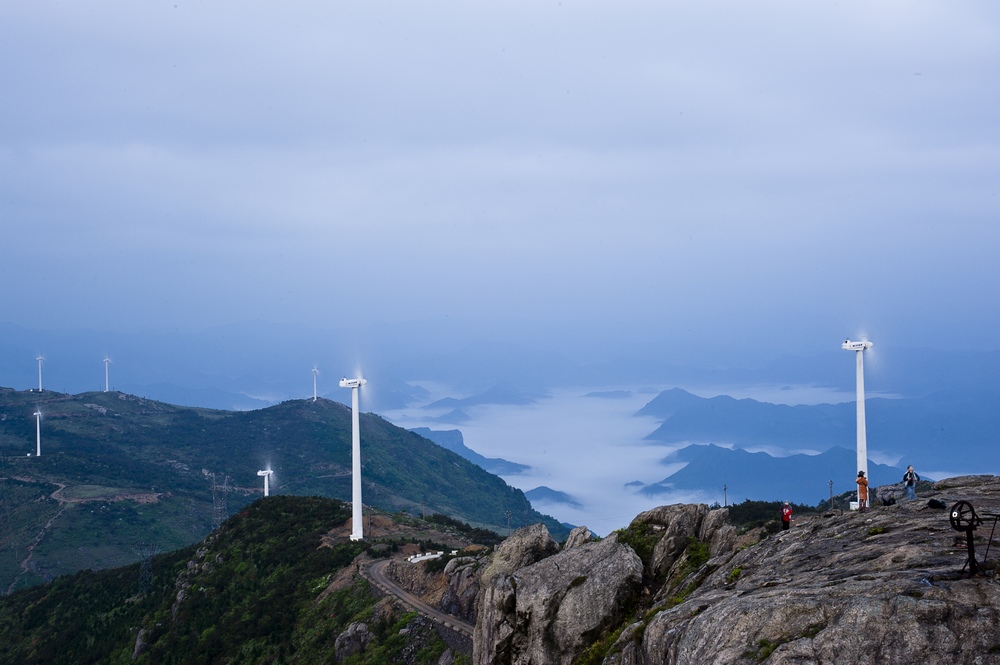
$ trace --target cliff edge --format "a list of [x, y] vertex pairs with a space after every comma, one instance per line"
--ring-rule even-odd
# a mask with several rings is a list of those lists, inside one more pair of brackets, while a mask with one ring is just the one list
[[[995, 514], [1000, 513], [1000, 477], [968, 476], [943, 480], [914, 501], [857, 512], [834, 511], [794, 521], [791, 529], [757, 542], [753, 534], [739, 535], [726, 521], [727, 509], [709, 510], [707, 506], [665, 506], [639, 515], [628, 528], [602, 541], [561, 548], [537, 547], [542, 539], [537, 531], [507, 540], [497, 552], [506, 563], [481, 579], [474, 652], [475, 665], [602, 663], [612, 665], [735, 663], [1000, 663], [1000, 585], [994, 575], [1000, 542], [989, 543]], [[970, 576], [964, 533], [952, 528], [949, 509], [959, 501], [969, 501], [984, 521], [974, 533], [980, 572]]]

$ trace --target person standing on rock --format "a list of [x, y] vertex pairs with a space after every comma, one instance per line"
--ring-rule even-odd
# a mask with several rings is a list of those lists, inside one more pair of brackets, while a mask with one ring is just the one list
[[920, 480], [920, 478], [915, 472], [912, 465], [910, 465], [903, 477], [903, 481], [907, 492], [908, 498], [911, 500], [915, 499], [915, 488], [916, 482]]
[[792, 509], [789, 502], [785, 501], [781, 512], [782, 530], [787, 530], [790, 528], [790, 524], [792, 517]]
[[859, 507], [859, 512], [863, 512], [867, 509], [868, 497], [868, 481], [865, 477], [864, 471], [859, 471], [856, 481], [858, 485]]

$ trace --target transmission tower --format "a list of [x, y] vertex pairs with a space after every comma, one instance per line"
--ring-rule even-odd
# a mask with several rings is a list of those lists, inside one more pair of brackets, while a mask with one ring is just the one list
[[228, 516], [228, 494], [230, 490], [228, 483], [230, 479], [228, 475], [224, 476], [223, 482], [221, 486], [218, 484], [216, 474], [213, 473], [213, 484], [212, 488], [213, 504], [213, 530], [218, 529]]
[[152, 543], [139, 542], [135, 544], [133, 550], [140, 559], [140, 564], [138, 586], [138, 594], [143, 595], [148, 591], [152, 583], [152, 559], [159, 551], [157, 546]]

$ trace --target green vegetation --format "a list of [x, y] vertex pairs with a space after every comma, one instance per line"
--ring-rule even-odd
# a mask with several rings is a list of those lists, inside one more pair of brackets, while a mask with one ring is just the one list
[[[779, 501], [756, 501], [748, 499], [741, 503], [728, 506], [729, 522], [743, 532], [759, 527], [770, 528], [770, 533], [776, 532], [780, 527], [780, 512], [783, 502]], [[790, 504], [793, 510], [793, 517], [820, 513], [826, 506], [822, 503], [818, 506], [810, 506], [794, 503]]]
[[573, 661], [573, 665], [600, 665], [610, 653], [612, 648], [627, 625], [623, 625], [612, 631], [610, 631], [599, 640], [590, 645], [584, 652]]
[[813, 624], [806, 628], [801, 635], [785, 637], [774, 641], [763, 639], [759, 640], [755, 649], [743, 653], [744, 657], [752, 659], [759, 663], [765, 661], [776, 649], [782, 645], [799, 639], [806, 638], [810, 639], [816, 636], [827, 626], [821, 623], [819, 624]]
[[433, 524], [452, 529], [456, 533], [473, 542], [491, 547], [494, 547], [503, 541], [503, 537], [493, 530], [473, 527], [467, 523], [461, 521], [441, 514], [432, 514], [423, 516], [424, 520]]
[[[349, 519], [351, 509], [340, 501], [315, 497], [275, 496], [248, 505], [202, 543], [153, 557], [148, 586], [143, 590], [140, 564], [102, 571], [85, 571], [0, 597], [0, 664], [87, 663], [180, 665], [190, 663], [334, 663], [334, 640], [354, 622], [365, 622], [372, 637], [367, 647], [343, 661], [355, 665], [398, 662], [401, 651], [419, 646], [411, 662], [435, 664], [446, 646], [427, 621], [412, 614], [377, 609], [378, 597], [364, 579], [343, 570], [372, 543], [338, 540], [330, 546], [321, 545], [323, 536]], [[140, 635], [137, 659], [131, 660]]]
[[443, 572], [449, 562], [456, 557], [448, 553], [447, 553], [442, 556], [434, 559], [430, 559], [423, 562], [424, 569], [428, 573], [438, 573]]
[[681, 570], [680, 578], [682, 578], [700, 569], [710, 558], [709, 544], [699, 541], [696, 537], [692, 536], [688, 540], [688, 545], [685, 551], [686, 558], [684, 567]]
[[[66, 573], [89, 568], [99, 569], [136, 561], [138, 543], [151, 543], [164, 552], [204, 539], [215, 523], [217, 502], [225, 501], [228, 514], [236, 513], [260, 495], [262, 484], [255, 472], [269, 465], [275, 470], [271, 493], [351, 499], [351, 421], [349, 408], [328, 400], [296, 400], [258, 411], [235, 412], [179, 407], [116, 392], [69, 395], [52, 392], [22, 392], [0, 387], [0, 592], [37, 584]], [[522, 492], [459, 456], [373, 414], [361, 414], [365, 503], [389, 512], [436, 513], [435, 519], [472, 539], [493, 546], [505, 531], [507, 510], [515, 527], [542, 522], [558, 540], [569, 532], [553, 518], [535, 512]], [[42, 410], [42, 457], [26, 456], [35, 451], [35, 409]], [[226, 490], [213, 492], [213, 477], [219, 486], [228, 475]], [[21, 566], [38, 538], [26, 570]]]
[[[684, 553], [678, 558], [679, 565], [673, 571], [670, 579], [665, 582], [664, 586], [676, 586], [676, 592], [662, 605], [644, 611], [639, 618], [638, 613], [616, 628], [607, 632], [574, 661], [574, 665], [591, 665], [603, 662], [624, 630], [638, 620], [639, 624], [632, 633], [632, 639], [640, 640], [646, 627], [656, 614], [681, 604], [699, 587], [706, 575], [700, 575], [682, 588], [678, 586], [692, 574], [701, 571], [710, 558], [709, 545], [692, 536], [688, 540]], [[625, 544], [632, 548], [641, 559], [644, 569], [648, 569], [656, 544], [663, 535], [662, 531], [657, 531], [645, 523], [637, 523], [616, 532], [620, 543]], [[586, 579], [581, 577], [572, 582], [570, 586], [575, 586]], [[647, 579], [645, 583], [660, 586], [656, 581]]]
[[638, 523], [617, 531], [619, 542], [632, 548], [640, 558], [643, 564], [644, 568], [648, 568], [656, 544], [662, 535], [653, 529], [646, 523]]
[[758, 643], [757, 647], [754, 651], [743, 654], [746, 656], [752, 658], [758, 662], [762, 662], [768, 658], [780, 644], [762, 638]]

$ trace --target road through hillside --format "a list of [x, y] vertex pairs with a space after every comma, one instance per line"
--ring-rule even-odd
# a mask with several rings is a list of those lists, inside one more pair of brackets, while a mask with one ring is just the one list
[[369, 579], [378, 586], [422, 614], [443, 625], [472, 638], [475, 627], [425, 603], [418, 597], [408, 592], [393, 581], [385, 573], [385, 569], [390, 560], [380, 560], [372, 563], [367, 570]]

